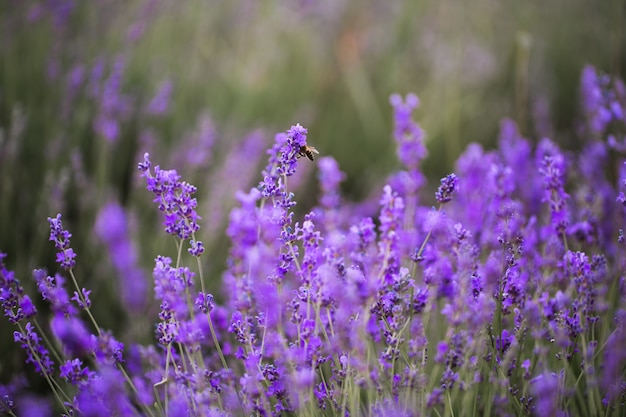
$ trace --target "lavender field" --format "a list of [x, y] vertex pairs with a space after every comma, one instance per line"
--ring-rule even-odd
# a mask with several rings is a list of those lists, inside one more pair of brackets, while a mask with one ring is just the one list
[[[243, 1], [231, 2], [185, 0], [176, 5], [156, 0], [86, 4], [61, 0], [0, 5], [0, 301], [4, 316], [0, 330], [0, 415], [26, 416], [626, 416], [626, 86], [624, 82], [625, 4], [616, 0], [600, 6], [529, 3], [510, 10], [493, 1], [482, 1], [475, 11], [453, 1], [380, 3]], [[586, 31], [569, 29], [568, 19], [586, 16]], [[564, 13], [548, 29], [539, 12]], [[565, 29], [577, 48], [561, 43]]]

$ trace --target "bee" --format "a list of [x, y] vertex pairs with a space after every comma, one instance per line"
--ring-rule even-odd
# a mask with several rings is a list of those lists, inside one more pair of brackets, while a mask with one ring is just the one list
[[306, 146], [301, 146], [300, 149], [297, 154], [297, 158], [305, 157], [306, 156], [309, 160], [314, 161], [315, 157], [315, 154], [319, 154], [319, 152], [315, 147], [311, 146], [308, 146], [304, 145]]

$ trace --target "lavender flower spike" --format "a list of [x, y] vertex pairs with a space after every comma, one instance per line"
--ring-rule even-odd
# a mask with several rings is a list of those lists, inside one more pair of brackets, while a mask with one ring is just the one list
[[418, 169], [421, 162], [428, 154], [423, 142], [424, 133], [421, 128], [411, 117], [412, 111], [419, 106], [419, 98], [413, 93], [407, 95], [405, 101], [399, 94], [393, 94], [390, 98], [390, 102], [394, 109], [394, 137], [398, 145], [397, 153], [400, 160], [406, 167], [412, 170]]
[[24, 290], [18, 279], [15, 278], [14, 272], [6, 269], [3, 260], [7, 255], [0, 251], [0, 303], [5, 315], [11, 323], [16, 324], [24, 319], [28, 319], [36, 315], [37, 310], [29, 296], [24, 294]]
[[[183, 240], [191, 239], [194, 233], [200, 229], [198, 222], [201, 218], [196, 212], [197, 202], [196, 198], [191, 198], [198, 188], [182, 180], [175, 170], [163, 170], [158, 166], [154, 166], [154, 176], [151, 172], [151, 164], [148, 153], [145, 153], [143, 162], [138, 163], [138, 169], [142, 172], [141, 176], [146, 179], [147, 189], [155, 194], [153, 202], [157, 203], [160, 211], [163, 212], [165, 231], [170, 234]], [[201, 253], [199, 242], [195, 242], [192, 249], [194, 254]]]
[[544, 193], [543, 202], [548, 202], [552, 218], [551, 222], [555, 229], [559, 233], [563, 233], [569, 224], [569, 215], [567, 207], [567, 202], [571, 196], [564, 191], [565, 177], [565, 159], [556, 146], [545, 138], [539, 145], [538, 153], [544, 152], [543, 157], [540, 162], [539, 171], [543, 178], [544, 182]]
[[435, 195], [438, 202], [442, 204], [449, 202], [452, 198], [452, 194], [458, 189], [458, 177], [453, 173], [441, 179], [441, 184], [438, 189]]
[[50, 225], [50, 236], [49, 240], [55, 242], [55, 246], [59, 251], [57, 254], [56, 261], [60, 266], [67, 270], [71, 269], [75, 266], [76, 262], [75, 263], [76, 254], [70, 246], [71, 233], [63, 228], [61, 218], [61, 214], [57, 214], [56, 218], [47, 218]]

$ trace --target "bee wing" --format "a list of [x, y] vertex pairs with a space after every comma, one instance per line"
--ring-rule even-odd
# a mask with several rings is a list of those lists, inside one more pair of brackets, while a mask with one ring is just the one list
[[312, 146], [308, 146], [308, 149], [312, 152], [316, 154], [319, 154], [319, 152], [316, 148]]

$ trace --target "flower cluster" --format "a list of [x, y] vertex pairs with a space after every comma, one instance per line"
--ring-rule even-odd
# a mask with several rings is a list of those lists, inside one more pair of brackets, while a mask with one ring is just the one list
[[157, 203], [159, 210], [163, 213], [164, 219], [165, 232], [183, 240], [189, 240], [191, 246], [189, 252], [195, 256], [199, 256], [204, 250], [203, 243], [192, 238], [200, 228], [198, 221], [201, 217], [196, 213], [197, 200], [191, 196], [198, 190], [194, 186], [182, 180], [175, 170], [161, 170], [159, 166], [154, 166], [154, 175], [151, 171], [152, 165], [147, 152], [143, 161], [137, 165], [147, 183], [147, 189], [155, 195], [153, 202]]
[[437, 201], [441, 204], [446, 203], [452, 200], [452, 195], [458, 186], [458, 179], [455, 174], [449, 174], [441, 180], [441, 184], [438, 189], [435, 195]]
[[74, 267], [76, 263], [75, 260], [76, 254], [70, 246], [71, 233], [63, 228], [61, 217], [61, 214], [57, 214], [56, 218], [47, 218], [50, 225], [50, 241], [53, 241], [57, 250], [58, 250], [56, 258], [57, 263], [64, 269], [70, 269]]
[[622, 153], [626, 151], [626, 86], [621, 79], [602, 73], [588, 64], [583, 70], [581, 80], [581, 95], [584, 114], [590, 135], [595, 137], [606, 138], [608, 146]]
[[413, 120], [412, 115], [413, 110], [419, 106], [419, 98], [413, 93], [407, 95], [404, 101], [400, 95], [395, 94], [390, 97], [390, 102], [394, 109], [394, 130], [393, 135], [397, 145], [397, 155], [400, 161], [407, 168], [406, 172], [400, 171], [398, 175], [406, 178], [401, 182], [407, 194], [411, 195], [416, 193], [424, 183], [425, 179], [421, 171], [420, 166], [423, 159], [427, 156], [427, 152], [424, 142], [424, 133], [420, 126]]
[[[13, 339], [25, 350], [26, 362], [47, 379], [63, 415], [107, 416], [250, 415], [623, 415], [626, 411], [626, 316], [625, 251], [623, 230], [625, 167], [616, 182], [601, 166], [614, 147], [594, 136], [580, 156], [563, 151], [548, 138], [535, 144], [520, 135], [513, 121], [503, 122], [499, 147], [489, 151], [473, 143], [458, 160], [455, 172], [442, 178], [435, 193], [421, 193], [425, 178], [418, 168], [426, 155], [421, 128], [411, 117], [419, 102], [416, 95], [392, 96], [399, 159], [406, 171], [394, 176], [377, 191], [376, 199], [357, 207], [345, 203], [338, 185], [344, 177], [333, 157], [319, 158], [320, 204], [301, 217], [295, 210], [297, 189], [291, 180], [298, 169], [298, 156], [307, 148], [307, 130], [298, 124], [276, 136], [258, 187], [236, 193], [238, 204], [230, 212], [226, 235], [231, 240], [221, 294], [214, 296], [204, 290], [197, 208], [194, 188], [173, 170], [153, 169], [147, 153], [138, 168], [164, 217], [165, 232], [176, 237], [177, 258], [157, 255], [152, 274], [158, 309], [154, 307], [155, 334], [153, 344], [122, 343], [96, 323], [89, 291], [80, 287], [74, 274], [75, 256], [60, 217], [50, 218], [50, 238], [58, 249], [57, 262], [75, 286], [72, 297], [63, 274], [34, 270], [36, 286], [53, 315], [46, 330], [37, 322], [34, 304], [0, 254], [0, 303], [9, 322], [16, 327]], [[134, 276], [136, 256], [128, 238], [123, 208], [113, 204], [103, 208], [95, 229], [115, 259], [117, 273]], [[21, 410], [16, 385], [0, 386], [0, 411]], [[604, 121], [605, 104], [595, 104], [594, 115]], [[189, 255], [180, 249], [189, 240]], [[362, 213], [373, 204], [377, 211]]]

